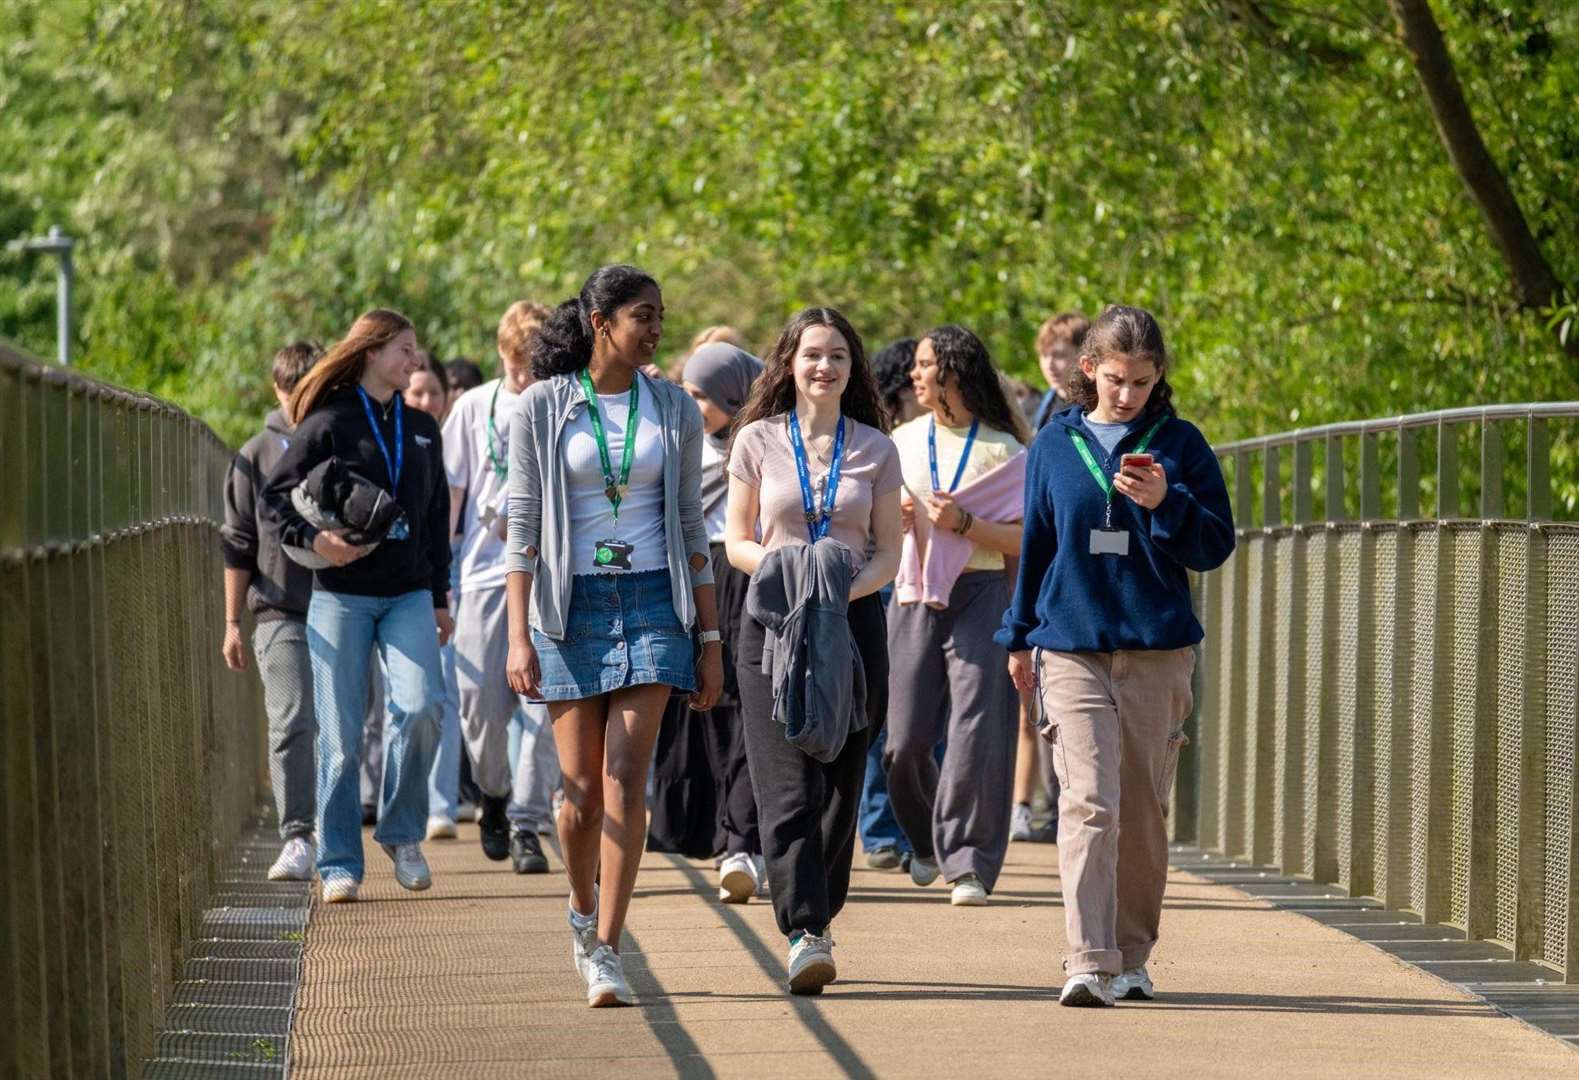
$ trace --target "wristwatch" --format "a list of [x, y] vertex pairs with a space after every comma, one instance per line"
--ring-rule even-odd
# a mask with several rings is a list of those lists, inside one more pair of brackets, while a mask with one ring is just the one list
[[699, 639], [702, 644], [717, 643], [722, 643], [722, 632], [716, 629], [700, 631]]

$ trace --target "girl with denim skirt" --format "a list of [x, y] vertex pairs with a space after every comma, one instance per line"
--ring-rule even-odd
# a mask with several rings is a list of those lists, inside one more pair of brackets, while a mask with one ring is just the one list
[[[421, 849], [428, 808], [428, 784], [446, 696], [439, 649], [454, 629], [448, 610], [450, 549], [448, 488], [445, 484], [438, 423], [424, 411], [405, 407], [402, 395], [422, 359], [411, 322], [396, 312], [375, 309], [358, 318], [346, 336], [299, 381], [288, 408], [297, 426], [264, 491], [264, 502], [286, 548], [309, 549], [318, 557], [306, 625], [317, 723], [317, 865], [325, 903], [356, 901], [363, 872], [359, 780], [372, 651], [375, 647], [387, 678], [388, 700], [379, 813], [374, 837], [393, 861], [397, 883], [409, 890], [427, 890], [432, 879]], [[332, 529], [318, 529], [299, 512], [291, 495], [314, 468], [332, 458], [393, 496], [400, 512], [377, 545], [355, 545]]]
[[1236, 542], [1230, 505], [1218, 461], [1200, 431], [1173, 411], [1162, 332], [1150, 312], [1114, 305], [1088, 331], [1071, 385], [1074, 405], [1057, 413], [1033, 441], [1027, 468], [1022, 556], [1015, 592], [996, 639], [1010, 651], [1009, 672], [1021, 690], [1039, 690], [1043, 737], [1051, 743], [1059, 794], [1058, 851], [1066, 920], [1064, 1006], [1106, 1006], [1125, 998], [1151, 999], [1155, 991], [1145, 965], [1157, 941], [1167, 872], [1166, 812], [1189, 713], [1195, 647], [1204, 634], [1192, 610], [1188, 574], [1216, 569], [1229, 557]]
[[723, 688], [722, 653], [701, 495], [702, 420], [697, 406], [679, 386], [643, 375], [661, 340], [664, 307], [655, 279], [632, 266], [614, 265], [593, 272], [577, 296], [555, 308], [533, 345], [534, 384], [523, 393], [511, 423], [507, 559], [508, 681], [515, 692], [548, 701], [566, 794], [557, 823], [571, 888], [569, 915], [574, 959], [592, 1007], [633, 1004], [618, 948], [646, 836], [645, 784], [666, 701], [672, 689], [691, 692], [692, 708], [710, 710]]
[[730, 453], [725, 549], [732, 565], [755, 580], [775, 549], [833, 539], [849, 550], [855, 571], [849, 585], [848, 617], [866, 687], [864, 727], [851, 731], [831, 762], [815, 758], [789, 741], [785, 724], [776, 717], [772, 676], [762, 668], [767, 631], [748, 606], [739, 634], [735, 659], [747, 756], [775, 918], [789, 942], [788, 983], [792, 994], [818, 994], [836, 975], [830, 926], [847, 898], [868, 741], [881, 727], [887, 710], [888, 666], [884, 614], [878, 591], [895, 577], [901, 546], [899, 461], [860, 338], [842, 315], [831, 309], [813, 307], [791, 319], [765, 361], [765, 368], [739, 417]]

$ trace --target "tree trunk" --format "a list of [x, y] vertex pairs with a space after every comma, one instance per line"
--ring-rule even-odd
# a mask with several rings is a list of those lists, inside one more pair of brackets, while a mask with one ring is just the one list
[[[1558, 279], [1533, 235], [1508, 182], [1481, 138], [1428, 0], [1388, 0], [1427, 97], [1438, 131], [1458, 174], [1476, 202], [1513, 279], [1517, 301], [1526, 308], [1538, 309], [1552, 306], [1561, 294]], [[1579, 338], [1571, 338], [1567, 345], [1568, 353], [1579, 356]]]

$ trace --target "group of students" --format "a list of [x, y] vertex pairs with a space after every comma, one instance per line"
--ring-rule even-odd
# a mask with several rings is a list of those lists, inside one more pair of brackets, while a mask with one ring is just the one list
[[[702, 342], [669, 379], [655, 366], [666, 312], [657, 280], [631, 265], [598, 268], [575, 296], [552, 310], [518, 303], [502, 378], [462, 394], [444, 422], [404, 403], [423, 361], [411, 323], [392, 311], [370, 311], [281, 398], [286, 411], [239, 454], [227, 494], [252, 531], [226, 523], [227, 595], [248, 574], [277, 765], [276, 792], [287, 849], [312, 837], [325, 902], [355, 900], [362, 871], [356, 780], [371, 668], [386, 678], [384, 767], [375, 835], [408, 890], [431, 884], [420, 843], [447, 700], [455, 704], [482, 804], [483, 846], [496, 859], [536, 841], [556, 788], [563, 797], [553, 821], [568, 879], [573, 961], [593, 1007], [632, 1003], [619, 946], [648, 832], [648, 778], [653, 780], [652, 847], [720, 856], [720, 899], [768, 898], [786, 942], [789, 991], [814, 995], [837, 977], [832, 926], [846, 900], [858, 830], [873, 865], [904, 865], [917, 886], [944, 878], [955, 906], [987, 904], [1012, 839], [1027, 839], [1041, 744], [1052, 767], [1068, 945], [1062, 1003], [1095, 1006], [1153, 994], [1145, 963], [1157, 939], [1166, 869], [1166, 814], [1202, 631], [1191, 609], [1188, 573], [1218, 567], [1235, 545], [1230, 507], [1217, 461], [1199, 430], [1175, 413], [1161, 328], [1147, 311], [1114, 305], [1091, 324], [1070, 315], [1048, 323], [1038, 344], [1052, 388], [1028, 421], [976, 335], [951, 324], [884, 351], [877, 373], [855, 328], [836, 309], [810, 307], [791, 319], [760, 361], [731, 340]], [[294, 551], [315, 565], [305, 610], [275, 615], [267, 594]], [[231, 604], [226, 659], [240, 658], [239, 611]], [[316, 717], [316, 783], [302, 778]], [[460, 571], [451, 582], [451, 535], [458, 537]], [[517, 756], [507, 746], [512, 719], [522, 734]]]

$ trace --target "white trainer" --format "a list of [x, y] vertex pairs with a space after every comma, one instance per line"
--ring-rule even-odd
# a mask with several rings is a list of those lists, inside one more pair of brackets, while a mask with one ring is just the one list
[[1115, 1002], [1112, 990], [1112, 976], [1093, 972], [1071, 976], [1062, 987], [1059, 1000], [1060, 1005], [1075, 1007], [1102, 1007], [1113, 1006]]
[[834, 942], [831, 936], [802, 933], [799, 937], [792, 940], [788, 960], [789, 991], [795, 995], [819, 995], [824, 986], [835, 981], [837, 972], [832, 952]]
[[966, 874], [954, 882], [951, 897], [951, 905], [956, 906], [986, 906], [988, 902], [988, 894], [983, 884], [976, 874]]
[[589, 1007], [597, 1008], [632, 1005], [635, 998], [624, 976], [621, 956], [608, 945], [598, 945], [582, 963], [582, 970], [587, 982], [587, 999]]
[[1032, 834], [1032, 820], [1031, 807], [1024, 803], [1017, 803], [1013, 808], [1011, 820], [1010, 842], [1021, 842], [1030, 841]]
[[431, 887], [432, 881], [430, 870], [421, 850], [420, 844], [414, 842], [397, 845], [380, 845], [394, 862], [394, 872], [397, 882], [404, 888], [411, 891], [424, 891]]
[[936, 859], [924, 859], [918, 856], [911, 856], [909, 871], [913, 883], [923, 887], [928, 886], [936, 880], [941, 872]]
[[1115, 1000], [1155, 1000], [1155, 988], [1144, 964], [1136, 968], [1127, 970], [1112, 980], [1111, 990]]
[[458, 833], [456, 821], [449, 817], [441, 815], [435, 815], [428, 818], [425, 835], [426, 841], [445, 840], [457, 839]]
[[600, 894], [595, 885], [594, 910], [588, 915], [582, 916], [567, 902], [567, 917], [572, 931], [573, 941], [572, 952], [575, 969], [585, 978], [583, 963], [599, 946], [597, 934], [598, 910]]
[[752, 858], [748, 853], [730, 854], [724, 859], [719, 869], [719, 900], [724, 903], [745, 904], [757, 891], [758, 883]]
[[310, 881], [313, 875], [314, 857], [313, 845], [307, 837], [295, 836], [286, 841], [278, 857], [269, 870], [267, 876], [269, 881]]
[[322, 882], [322, 900], [327, 904], [355, 902], [358, 898], [359, 883], [349, 875], [335, 874]]

